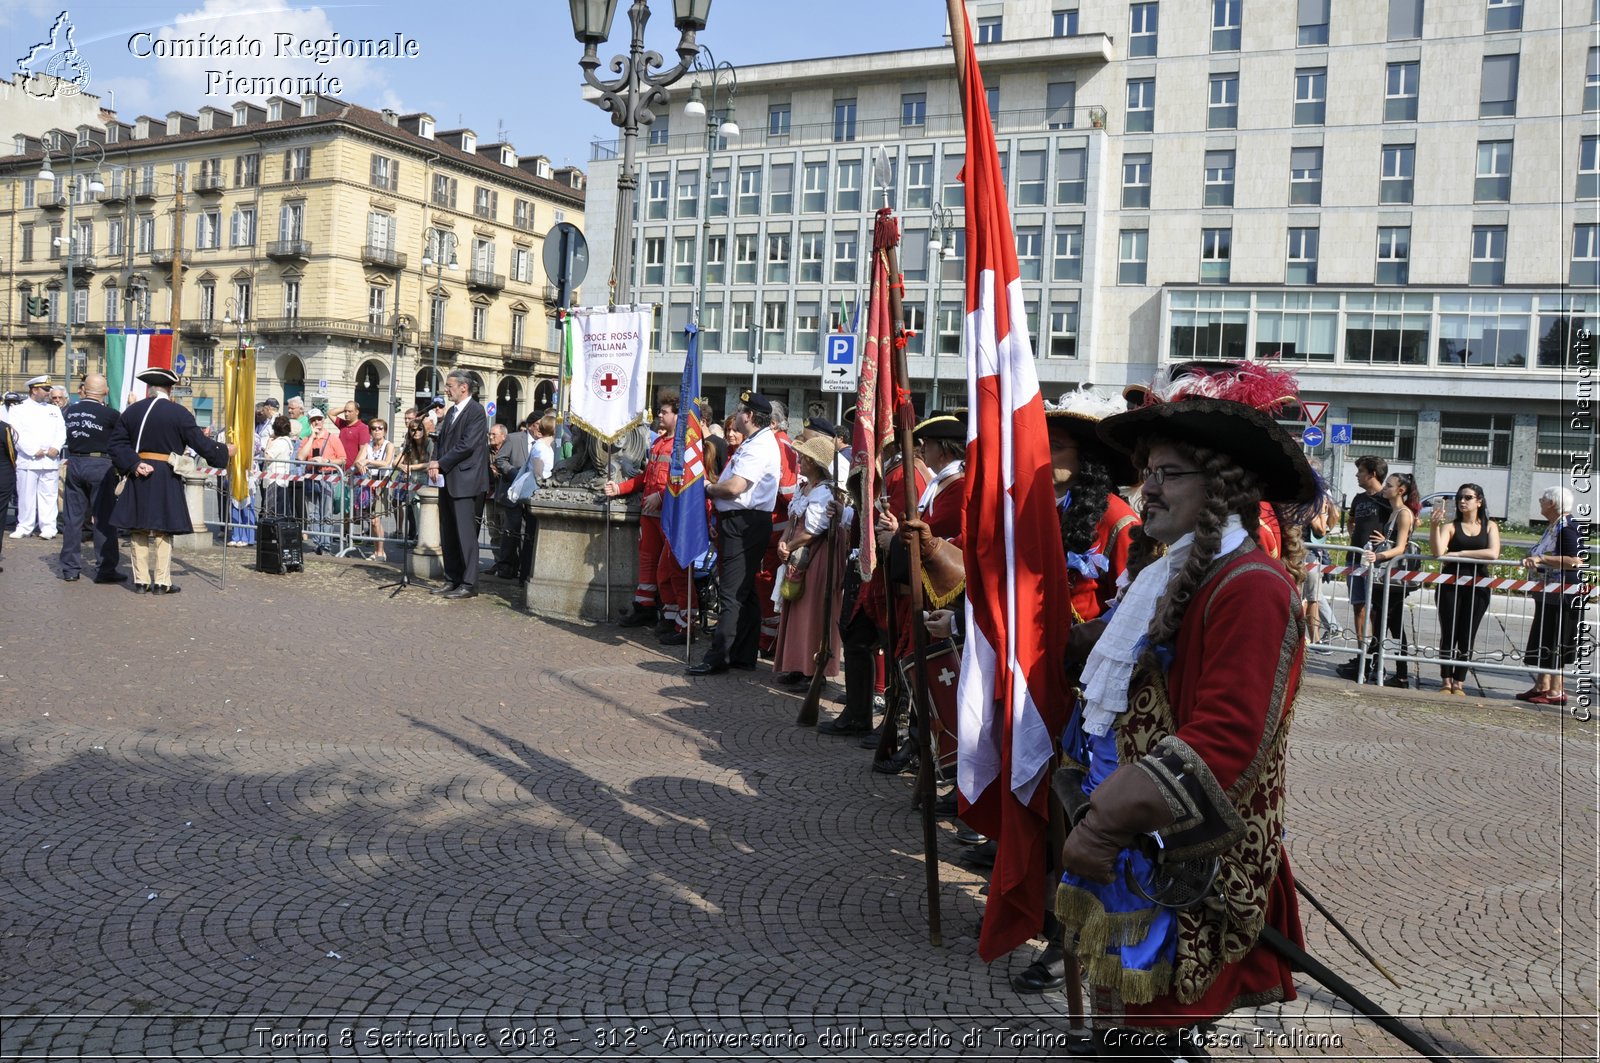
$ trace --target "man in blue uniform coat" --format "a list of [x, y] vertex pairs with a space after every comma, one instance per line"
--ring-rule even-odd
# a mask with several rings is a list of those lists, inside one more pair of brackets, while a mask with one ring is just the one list
[[149, 397], [128, 407], [121, 415], [110, 442], [112, 462], [128, 480], [113, 509], [112, 524], [131, 533], [133, 588], [136, 593], [173, 594], [181, 589], [171, 583], [170, 566], [173, 535], [192, 531], [182, 479], [171, 467], [167, 456], [191, 448], [213, 466], [224, 467], [236, 444], [221, 444], [209, 438], [198, 426], [190, 410], [170, 400], [170, 392], [179, 380], [170, 368], [152, 366], [137, 377], [149, 386]]

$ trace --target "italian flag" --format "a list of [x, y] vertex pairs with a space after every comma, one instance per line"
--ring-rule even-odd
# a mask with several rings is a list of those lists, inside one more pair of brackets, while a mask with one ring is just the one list
[[137, 379], [138, 375], [149, 367], [152, 361], [159, 365], [171, 365], [172, 337], [170, 330], [148, 331], [115, 329], [107, 328], [106, 333], [106, 372], [109, 388], [108, 404], [119, 411], [146, 397], [146, 385]]

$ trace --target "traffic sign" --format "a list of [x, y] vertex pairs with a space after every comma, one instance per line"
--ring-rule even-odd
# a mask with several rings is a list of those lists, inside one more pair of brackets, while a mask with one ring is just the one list
[[1317, 426], [1328, 410], [1330, 403], [1323, 401], [1311, 402], [1301, 401], [1305, 421], [1308, 425]]
[[181, 353], [175, 356], [173, 364], [173, 371], [180, 377], [185, 375], [187, 364], [186, 356]]
[[326, 393], [328, 389], [328, 381], [325, 379], [319, 379], [318, 384], [318, 394]]
[[850, 393], [857, 390], [856, 335], [846, 333], [830, 333], [825, 336], [825, 355], [823, 363], [821, 380], [823, 393]]
[[1324, 438], [1323, 430], [1313, 425], [1309, 425], [1303, 430], [1302, 439], [1304, 445], [1311, 448], [1315, 448], [1322, 445]]
[[496, 409], [496, 404], [493, 400], [484, 405], [486, 414], [486, 415], [491, 418], [495, 417]]
[[1335, 423], [1330, 425], [1331, 437], [1332, 444], [1336, 446], [1347, 446], [1353, 444], [1353, 425], [1348, 423]]

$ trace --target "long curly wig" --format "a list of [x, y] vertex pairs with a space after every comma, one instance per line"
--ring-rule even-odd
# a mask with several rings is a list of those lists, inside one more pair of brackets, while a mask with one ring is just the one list
[[1060, 529], [1065, 551], [1081, 554], [1087, 552], [1092, 546], [1097, 525], [1106, 512], [1109, 496], [1114, 490], [1108, 464], [1090, 448], [1084, 447], [1080, 449], [1079, 469], [1072, 477], [1071, 485], [1072, 501], [1060, 514]]

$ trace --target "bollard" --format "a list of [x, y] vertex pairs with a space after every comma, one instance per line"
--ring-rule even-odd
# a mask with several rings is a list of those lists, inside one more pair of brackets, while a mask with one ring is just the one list
[[441, 540], [438, 512], [439, 488], [426, 486], [416, 489], [414, 493], [417, 507], [417, 542], [409, 554], [409, 573], [414, 578], [438, 579], [443, 575]]
[[215, 491], [215, 478], [198, 473], [183, 476], [185, 501], [191, 524], [191, 532], [174, 537], [174, 547], [184, 551], [205, 550], [219, 547], [205, 521], [205, 504], [207, 491]]

